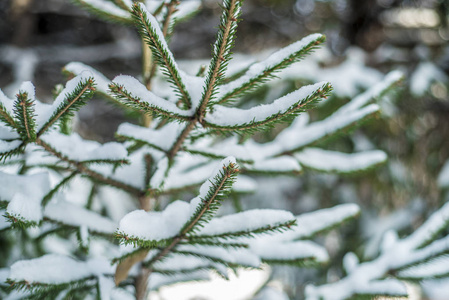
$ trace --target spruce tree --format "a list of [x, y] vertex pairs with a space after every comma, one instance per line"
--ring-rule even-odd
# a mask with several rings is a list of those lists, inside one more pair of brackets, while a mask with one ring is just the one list
[[[292, 265], [300, 267], [319, 267], [329, 262], [329, 256], [324, 247], [310, 239], [355, 217], [361, 212], [356, 204], [345, 204], [297, 216], [285, 210], [259, 209], [240, 211], [220, 216], [221, 203], [258, 188], [254, 176], [289, 174], [296, 176], [304, 170], [357, 174], [385, 163], [387, 154], [379, 150], [356, 153], [343, 153], [319, 148], [319, 142], [340, 136], [379, 113], [379, 106], [373, 102], [402, 80], [401, 72], [390, 72], [384, 80], [345, 104], [325, 119], [310, 122], [305, 112], [331, 93], [331, 83], [323, 82], [304, 86], [269, 103], [242, 109], [238, 101], [308, 54], [326, 39], [322, 34], [313, 34], [277, 51], [238, 74], [228, 74], [243, 0], [223, 0], [220, 22], [209, 65], [195, 76], [181, 70], [167, 43], [176, 24], [199, 9], [199, 1], [180, 1], [76, 0], [79, 4], [106, 20], [136, 27], [142, 39], [143, 59], [141, 80], [122, 74], [111, 80], [93, 68], [77, 62], [70, 63], [63, 69], [71, 78], [57, 95], [52, 105], [36, 100], [34, 85], [29, 82], [23, 83], [14, 100], [0, 93], [0, 151], [2, 163], [0, 193], [3, 219], [0, 228], [19, 247], [35, 247], [35, 258], [22, 260], [12, 257], [0, 274], [3, 283], [0, 287], [2, 296], [14, 299], [146, 299], [148, 292], [176, 282], [207, 279], [210, 270], [227, 279], [230, 270], [260, 268], [262, 263]], [[436, 267], [445, 259], [449, 244], [440, 234], [449, 220], [446, 205], [408, 238], [400, 240], [392, 232], [386, 236], [382, 254], [373, 262], [359, 263], [353, 253], [343, 259], [348, 276], [337, 283], [308, 287], [305, 292], [307, 299], [348, 299], [353, 296], [406, 295], [401, 280], [416, 280], [448, 276], [448, 270]], [[128, 123], [121, 124], [117, 131], [118, 142], [100, 143], [84, 139], [70, 129], [73, 116], [95, 94], [142, 115], [142, 126]], [[51, 236], [59, 243], [71, 244], [75, 235], [79, 246], [65, 255], [56, 254], [44, 244]], [[252, 139], [255, 133], [275, 128], [285, 128], [271, 141], [260, 143]], [[170, 88], [169, 93], [152, 83], [159, 74]], [[197, 195], [188, 201], [174, 199], [192, 192]], [[121, 217], [122, 210], [131, 211]]]

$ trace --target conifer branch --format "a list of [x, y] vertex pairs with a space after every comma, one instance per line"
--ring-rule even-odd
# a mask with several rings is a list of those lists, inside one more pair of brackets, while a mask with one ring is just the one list
[[65, 115], [72, 116], [73, 112], [78, 109], [82, 106], [92, 97], [95, 90], [93, 78], [88, 78], [87, 80], [80, 82], [74, 90], [68, 94], [64, 95], [64, 99], [47, 122], [39, 131], [37, 134], [38, 138], [43, 134], [58, 120]]
[[102, 6], [99, 6], [98, 3], [93, 3], [89, 0], [72, 0], [77, 4], [93, 14], [106, 21], [126, 25], [132, 25], [132, 20], [130, 16], [130, 10], [122, 0], [117, 0], [111, 1], [107, 0], [101, 2]]
[[1, 102], [0, 103], [0, 121], [1, 121], [6, 125], [14, 129], [17, 129], [18, 126], [11, 115], [9, 113]]
[[153, 116], [164, 118], [168, 120], [172, 120], [175, 119], [181, 121], [191, 121], [192, 118], [186, 114], [177, 114], [173, 111], [167, 110], [155, 104], [149, 102], [143, 101], [138, 97], [133, 95], [128, 91], [123, 86], [116, 83], [112, 83], [109, 87], [112, 93], [126, 105], [132, 108], [145, 111], [145, 113], [155, 115]]
[[291, 227], [296, 225], [296, 220], [291, 220], [286, 222], [273, 225], [269, 225], [252, 230], [248, 231], [228, 232], [220, 234], [214, 235], [195, 235], [191, 238], [195, 241], [199, 241], [203, 240], [203, 242], [210, 241], [216, 239], [221, 241], [238, 237], [242, 237], [251, 238], [261, 234], [273, 233], [277, 232], [279, 233], [284, 232], [290, 229]]
[[[145, 294], [146, 294], [148, 278], [153, 271], [152, 265], [156, 262], [161, 260], [174, 250], [177, 245], [184, 240], [188, 239], [187, 234], [195, 230], [196, 226], [199, 226], [208, 219], [212, 218], [213, 214], [218, 208], [219, 202], [229, 191], [236, 177], [237, 172], [239, 171], [235, 163], [229, 162], [228, 165], [224, 165], [223, 167], [211, 181], [206, 194], [203, 197], [195, 212], [190, 219], [184, 226], [177, 235], [170, 240], [156, 241], [147, 241], [149, 242], [166, 244], [166, 246], [159, 250], [157, 254], [153, 256], [153, 258], [144, 263], [144, 267], [139, 275], [135, 284], [136, 286], [136, 295], [137, 299], [144, 299]], [[130, 238], [125, 235], [121, 236], [118, 234], [117, 236], [123, 240], [126, 244]], [[136, 243], [142, 243], [138, 238]], [[128, 267], [125, 271], [126, 275], [129, 269]], [[121, 279], [124, 274], [120, 274]]]
[[18, 121], [18, 132], [22, 139], [27, 142], [36, 140], [36, 134], [35, 130], [36, 124], [34, 112], [34, 104], [32, 99], [29, 99], [27, 92], [19, 92], [16, 100], [14, 104], [14, 110], [15, 116]]
[[[167, 12], [165, 16], [164, 17], [163, 26], [162, 30], [163, 36], [167, 41], [168, 38], [168, 32], [170, 27], [171, 19], [172, 16], [175, 11], [176, 13], [177, 8], [176, 7], [180, 4], [179, 0], [171, 0], [169, 4], [168, 2], [167, 8]], [[151, 90], [152, 79], [153, 79], [156, 73], [157, 68], [157, 64], [152, 64], [151, 69], [148, 76], [146, 86], [148, 90]]]
[[42, 147], [47, 151], [62, 161], [66, 162], [73, 168], [79, 172], [88, 176], [104, 184], [110, 185], [129, 192], [130, 193], [136, 195], [140, 195], [144, 192], [134, 187], [119, 181], [107, 177], [88, 168], [83, 164], [77, 161], [72, 160], [66, 157], [53, 148], [42, 140], [38, 138], [35, 143]]
[[[332, 88], [330, 84], [327, 83], [314, 90], [303, 99], [298, 99], [293, 103], [289, 105], [289, 107], [281, 109], [264, 118], [261, 118], [257, 115], [253, 115], [252, 109], [240, 111], [242, 115], [245, 114], [245, 119], [254, 118], [250, 121], [243, 121], [238, 120], [234, 121], [230, 120], [224, 120], [219, 123], [213, 113], [208, 115], [203, 121], [202, 123], [205, 128], [209, 128], [214, 131], [223, 132], [229, 131], [241, 134], [244, 133], [250, 133], [259, 130], [265, 130], [273, 126], [274, 124], [285, 121], [290, 121], [300, 113], [303, 112], [316, 102], [323, 98], [327, 98]], [[277, 101], [286, 99], [291, 95], [287, 95], [273, 102], [273, 106]], [[224, 107], [220, 107], [221, 113], [222, 113], [229, 108]], [[231, 108], [228, 115], [230, 115], [233, 111], [237, 112], [235, 108]], [[290, 94], [297, 93], [301, 94], [301, 89]], [[257, 112], [258, 107], [254, 107], [254, 113]], [[266, 108], [271, 105], [265, 105]]]
[[318, 34], [313, 34], [291, 45], [276, 52], [264, 61], [256, 63], [249, 67], [248, 71], [239, 78], [224, 85], [220, 88], [225, 91], [223, 96], [219, 97], [217, 104], [221, 104], [226, 103], [232, 100], [236, 97], [253, 90], [261, 84], [272, 78], [274, 78], [276, 73], [296, 62], [300, 61], [303, 57], [313, 51], [317, 46], [325, 41], [325, 36]]
[[222, 15], [216, 42], [215, 41], [211, 62], [206, 80], [202, 99], [198, 111], [199, 120], [201, 121], [209, 102], [214, 96], [218, 85], [223, 78], [228, 63], [230, 59], [231, 50], [233, 46], [234, 42], [238, 19], [240, 12], [241, 5], [244, 0], [223, 0], [223, 6], [224, 10]]
[[43, 198], [41, 203], [42, 207], [45, 207], [47, 204], [52, 198], [61, 188], [69, 183], [78, 173], [78, 171], [75, 171], [70, 174], [70, 175], [66, 177], [62, 180], [51, 190], [47, 193], [44, 198]]
[[157, 20], [146, 10], [145, 6], [136, 3], [133, 7], [133, 17], [140, 34], [151, 49], [155, 59], [163, 69], [165, 74], [173, 85], [180, 96], [180, 99], [184, 105], [188, 110], [191, 106], [191, 101], [190, 96], [183, 82], [176, 64], [173, 58], [173, 55], [169, 49], [164, 39], [164, 36], [159, 27]]

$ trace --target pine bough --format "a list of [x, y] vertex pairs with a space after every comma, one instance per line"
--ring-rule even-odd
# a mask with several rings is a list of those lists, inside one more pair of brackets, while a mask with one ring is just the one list
[[[217, 211], [228, 196], [254, 191], [258, 184], [248, 175], [299, 174], [303, 169], [344, 174], [365, 171], [386, 162], [386, 153], [377, 150], [348, 154], [316, 148], [320, 142], [343, 133], [379, 112], [379, 106], [373, 102], [401, 80], [402, 74], [393, 71], [381, 82], [346, 104], [324, 120], [310, 122], [305, 111], [331, 93], [331, 86], [327, 81], [305, 86], [269, 103], [245, 109], [233, 105], [238, 98], [247, 95], [316, 48], [326, 38], [319, 34], [313, 34], [274, 53], [264, 60], [252, 65], [237, 77], [225, 78], [242, 6], [242, 0], [225, 0], [211, 60], [204, 77], [189, 75], [180, 69], [167, 44], [174, 25], [197, 10], [200, 1], [145, 1], [135, 4], [128, 0], [76, 0], [80, 4], [107, 20], [136, 26], [145, 44], [152, 52], [155, 64], [150, 72], [157, 66], [172, 88], [172, 93], [159, 96], [136, 78], [122, 75], [110, 80], [95, 69], [77, 62], [68, 64], [64, 71], [73, 77], [50, 105], [36, 100], [34, 86], [29, 82], [23, 83], [14, 100], [0, 92], [0, 155], [3, 165], [0, 174], [0, 195], [2, 218], [0, 229], [5, 232], [36, 227], [34, 243], [53, 237], [60, 243], [71, 241], [60, 230], [75, 231], [80, 251], [96, 248], [90, 256], [73, 250], [66, 255], [47, 249], [37, 258], [15, 262], [10, 268], [1, 270], [0, 294], [11, 299], [32, 298], [84, 299], [92, 294], [102, 299], [144, 299], [149, 291], [175, 282], [207, 279], [210, 269], [227, 279], [229, 270], [240, 268], [260, 268], [262, 263], [295, 265], [301, 267], [319, 267], [329, 261], [326, 249], [309, 239], [357, 216], [360, 209], [354, 204], [346, 204], [298, 216], [282, 210], [255, 209], [217, 217]], [[437, 239], [439, 231], [448, 224], [447, 204], [416, 232], [404, 240], [387, 239], [383, 254], [373, 262], [358, 264], [352, 253], [344, 259], [348, 277], [332, 284], [306, 288], [307, 299], [344, 299], [357, 295], [405, 295], [406, 291], [398, 279], [413, 280], [447, 276], [449, 271], [439, 265], [448, 249], [447, 238]], [[117, 129], [118, 142], [102, 144], [84, 139], [69, 129], [72, 117], [95, 93], [131, 109], [155, 117], [149, 127], [125, 123]], [[269, 129], [281, 122], [289, 125], [271, 141], [262, 144], [248, 138], [252, 133]], [[174, 200], [169, 196], [196, 189], [200, 186], [198, 195], [189, 201]]]

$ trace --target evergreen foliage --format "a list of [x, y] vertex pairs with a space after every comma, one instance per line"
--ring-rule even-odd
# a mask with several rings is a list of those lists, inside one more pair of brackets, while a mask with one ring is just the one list
[[[203, 77], [190, 75], [180, 69], [167, 43], [175, 24], [198, 10], [199, 2], [157, 1], [103, 0], [77, 0], [78, 3], [106, 20], [135, 26], [156, 64], [144, 66], [142, 82], [131, 76], [121, 75], [111, 80], [93, 68], [76, 62], [67, 65], [64, 70], [73, 76], [51, 105], [35, 99], [33, 84], [26, 81], [19, 90], [15, 101], [0, 93], [0, 157], [10, 168], [0, 170], [0, 201], [5, 202], [0, 211], [12, 224], [2, 225], [2, 231], [29, 232], [28, 227], [37, 227], [38, 236], [33, 242], [55, 237], [68, 242], [75, 234], [78, 248], [69, 255], [52, 254], [49, 249], [40, 249], [33, 258], [16, 261], [0, 277], [11, 289], [0, 289], [0, 295], [31, 299], [83, 299], [90, 295], [103, 299], [145, 299], [150, 291], [172, 283], [194, 280], [205, 280], [211, 270], [228, 279], [229, 270], [261, 268], [262, 264], [320, 267], [330, 262], [325, 248], [311, 239], [356, 217], [361, 212], [356, 204], [345, 204], [296, 216], [285, 210], [252, 209], [219, 216], [219, 209], [230, 197], [253, 191], [256, 184], [249, 176], [286, 174], [296, 175], [305, 170], [346, 174], [358, 174], [386, 162], [386, 154], [379, 150], [351, 153], [344, 153], [317, 148], [323, 140], [340, 136], [379, 112], [379, 105], [372, 103], [400, 82], [403, 76], [398, 72], [389, 73], [383, 81], [351, 100], [325, 119], [310, 122], [306, 111], [330, 94], [332, 88], [328, 81], [307, 85], [269, 103], [245, 109], [238, 106], [238, 98], [249, 94], [281, 71], [303, 58], [325, 40], [323, 35], [313, 34], [274, 53], [265, 60], [252, 65], [238, 76], [227, 75], [243, 0], [225, 0], [211, 59]], [[351, 253], [345, 261], [348, 277], [334, 283], [305, 289], [307, 299], [347, 299], [354, 296], [407, 295], [400, 280], [447, 277], [449, 270], [435, 267], [447, 260], [447, 237], [440, 238], [449, 221], [447, 204], [409, 237], [401, 240], [391, 234], [386, 237], [382, 254], [375, 261], [358, 264]], [[154, 117], [146, 126], [124, 123], [117, 129], [117, 136], [121, 142], [100, 143], [87, 140], [68, 130], [68, 125], [77, 112], [96, 92], [132, 110]], [[149, 89], [153, 77], [157, 76], [156, 63], [173, 92], [164, 97]], [[283, 129], [270, 141], [261, 144], [250, 138], [255, 132], [268, 130], [281, 123]], [[175, 200], [174, 196], [194, 190], [197, 196], [189, 201]], [[93, 242], [104, 250], [90, 256]]]

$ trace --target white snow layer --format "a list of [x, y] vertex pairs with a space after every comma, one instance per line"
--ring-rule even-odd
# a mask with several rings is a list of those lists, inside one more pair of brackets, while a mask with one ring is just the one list
[[11, 151], [19, 147], [22, 143], [22, 141], [18, 140], [8, 142], [3, 140], [0, 140], [0, 153], [6, 153]]
[[317, 40], [323, 36], [320, 34], [312, 34], [286, 47], [279, 50], [272, 54], [266, 59], [260, 62], [254, 64], [250, 66], [248, 70], [244, 75], [233, 81], [227, 84], [220, 86], [219, 93], [217, 99], [219, 99], [226, 94], [250, 82], [261, 75], [264, 71], [278, 65], [283, 61], [303, 50], [306, 46], [312, 42]]
[[1, 106], [3, 106], [7, 113], [8, 111], [9, 115], [13, 115], [14, 104], [14, 100], [9, 98], [5, 95], [1, 89], [0, 90], [0, 102]]
[[248, 164], [244, 166], [250, 170], [262, 172], [299, 172], [303, 170], [296, 159], [290, 156], [281, 156], [279, 157], [269, 158], [255, 161], [253, 164]]
[[111, 220], [92, 211], [71, 203], [63, 201], [56, 202], [52, 202], [48, 203], [44, 210], [44, 216], [52, 220], [66, 225], [78, 227], [84, 227], [90, 231], [109, 234], [113, 234], [117, 228], [117, 224]]
[[263, 104], [247, 109], [242, 109], [231, 107], [227, 107], [219, 105], [214, 105], [214, 111], [205, 117], [206, 122], [215, 125], [223, 127], [237, 127], [242, 125], [260, 122], [276, 115], [285, 113], [296, 103], [302, 104], [302, 101], [305, 101], [309, 95], [320, 89], [327, 82], [320, 82], [315, 84], [305, 86], [299, 89], [276, 100], [270, 104]]
[[357, 96], [334, 113], [337, 115], [340, 114], [345, 114], [349, 112], [349, 111], [353, 111], [359, 109], [370, 101], [378, 97], [394, 84], [397, 83], [404, 78], [404, 74], [401, 72], [396, 70], [389, 73], [385, 76], [383, 80], [379, 82], [372, 87]]
[[[396, 240], [395, 244], [390, 246], [388, 251], [384, 252], [375, 260], [356, 265], [348, 276], [336, 282], [316, 287], [311, 285], [306, 288], [306, 300], [339, 300], [346, 299], [356, 294], [367, 293], [393, 295], [406, 295], [408, 291], [396, 280], [378, 280], [385, 276], [390, 270], [395, 270], [421, 262], [427, 259], [447, 252], [449, 248], [449, 237], [447, 236], [441, 239], [434, 241], [430, 244], [422, 248], [427, 242], [432, 241], [432, 237], [441, 229], [447, 227], [449, 220], [449, 202], [436, 212], [416, 231], [408, 237], [402, 240]], [[433, 263], [430, 263], [430, 268], [425, 269], [425, 264], [411, 268], [410, 274], [415, 273], [428, 276], [432, 274], [436, 275], [441, 272], [441, 268], [432, 267]]]
[[35, 102], [36, 122], [36, 130], [38, 131], [46, 124], [55, 113], [60, 105], [66, 100], [66, 96], [74, 91], [78, 85], [82, 82], [86, 81], [88, 79], [93, 77], [89, 71], [84, 71], [77, 76], [67, 82], [65, 87], [61, 93], [57, 97], [51, 105], [42, 103], [37, 101]]
[[259, 240], [250, 241], [250, 250], [256, 254], [264, 260], [273, 260], [277, 261], [306, 259], [311, 259], [323, 264], [329, 260], [329, 256], [324, 248], [310, 241], [296, 241], [280, 243], [273, 243], [268, 239], [266, 240], [263, 239]]
[[183, 110], [177, 107], [175, 103], [166, 100], [162, 98], [147, 90], [145, 86], [132, 76], [124, 75], [119, 75], [113, 79], [113, 83], [124, 88], [132, 97], [141, 99], [139, 101], [148, 105], [151, 107], [157, 108], [164, 111], [172, 114], [181, 116], [185, 117], [189, 117], [193, 116], [194, 110]]
[[43, 140], [56, 150], [71, 160], [78, 161], [110, 160], [123, 160], [127, 159], [127, 150], [122, 144], [115, 142], [110, 142], [105, 144], [101, 144], [95, 141], [83, 140], [77, 133], [73, 133], [70, 135], [65, 135], [54, 131], [42, 137]]
[[421, 264], [402, 270], [398, 272], [398, 276], [406, 278], [413, 278], [417, 279], [428, 278], [441, 277], [449, 275], [449, 258], [446, 254], [446, 256], [439, 257], [428, 262]]
[[128, 123], [122, 123], [119, 127], [117, 131], [117, 135], [126, 137], [137, 140], [142, 141], [158, 149], [166, 151], [170, 150], [177, 138], [181, 133], [185, 127], [181, 124], [173, 122], [167, 124], [163, 127], [159, 129], [148, 128]]
[[293, 227], [292, 230], [283, 233], [284, 238], [299, 239], [310, 237], [319, 232], [332, 227], [350, 218], [357, 216], [360, 212], [360, 208], [355, 204], [342, 204], [330, 208], [322, 209], [314, 212], [306, 213], [296, 217], [297, 222], [297, 226]]
[[177, 19], [181, 19], [187, 17], [195, 12], [200, 9], [201, 5], [201, 1], [199, 0], [190, 0], [188, 1], [183, 1], [177, 6], [177, 10], [172, 16]]
[[30, 175], [13, 175], [0, 172], [0, 182], [2, 183], [0, 186], [0, 199], [3, 200], [10, 201], [6, 211], [13, 216], [30, 221], [39, 222], [42, 218], [41, 202], [43, 198], [50, 190], [50, 181], [48, 173], [41, 173]]
[[164, 211], [160, 212], [137, 210], [127, 214], [120, 222], [119, 227], [119, 231], [124, 233], [130, 236], [145, 240], [162, 240], [171, 238], [177, 235], [181, 229], [190, 218], [194, 211], [190, 204], [179, 200], [167, 206]]
[[250, 267], [256, 268], [260, 266], [261, 262], [260, 258], [254, 252], [244, 248], [229, 249], [225, 249], [221, 247], [217, 246], [188, 245], [182, 245], [177, 248], [178, 251], [192, 253], [218, 259], [226, 262], [230, 264], [237, 264], [245, 266]]
[[287, 130], [282, 131], [273, 142], [265, 144], [265, 150], [267, 154], [276, 155], [283, 152], [295, 150], [306, 146], [320, 139], [327, 137], [379, 111], [379, 106], [375, 104], [371, 104], [358, 110], [351, 111], [344, 115], [334, 114], [323, 120], [312, 123], [302, 128], [301, 131]]
[[104, 94], [107, 94], [109, 89], [109, 85], [111, 81], [101, 73], [95, 69], [89, 66], [79, 62], [71, 62], [64, 67], [65, 70], [75, 75], [79, 75], [80, 74], [84, 71], [89, 71], [94, 79], [95, 83], [96, 90]]
[[[15, 132], [12, 128], [4, 126], [3, 124], [0, 124], [0, 142], [6, 142], [2, 140], [6, 140], [19, 138], [19, 136], [16, 131]], [[0, 154], [2, 151], [2, 150], [0, 150]], [[0, 148], [1, 149], [1, 145]]]
[[[121, 18], [130, 19], [131, 17], [129, 12], [120, 8], [120, 7], [107, 0], [83, 0], [83, 2], [84, 2], [96, 9], [108, 14]], [[124, 3], [128, 2], [127, 4], [129, 5], [129, 1], [123, 1]]]
[[92, 276], [113, 275], [115, 267], [111, 266], [110, 262], [106, 259], [99, 258], [86, 261], [78, 261], [66, 256], [54, 254], [49, 254], [35, 259], [18, 261], [11, 266], [10, 271], [9, 278], [14, 281], [26, 281], [32, 284], [62, 284], [85, 279]]
[[167, 206], [164, 211], [160, 212], [137, 210], [126, 215], [120, 222], [118, 230], [130, 236], [145, 240], [162, 240], [171, 238], [179, 234], [180, 231], [195, 212], [197, 208], [201, 203], [202, 199], [205, 199], [209, 190], [214, 188], [213, 184], [214, 178], [221, 172], [223, 167], [235, 162], [234, 158], [230, 157], [221, 161], [218, 167], [215, 168], [215, 172], [209, 178], [200, 188], [199, 195], [188, 203], [179, 200], [172, 203]]
[[198, 232], [194, 235], [220, 235], [228, 233], [248, 232], [267, 227], [285, 223], [294, 219], [293, 213], [287, 211], [270, 209], [255, 209], [253, 210], [249, 210], [213, 219]]
[[333, 151], [324, 150], [317, 148], [306, 148], [306, 149], [296, 154], [295, 157], [302, 165], [314, 169], [329, 172], [336, 172], [347, 173], [364, 170], [384, 162], [387, 160], [387, 156], [384, 151], [376, 150], [350, 154]]

